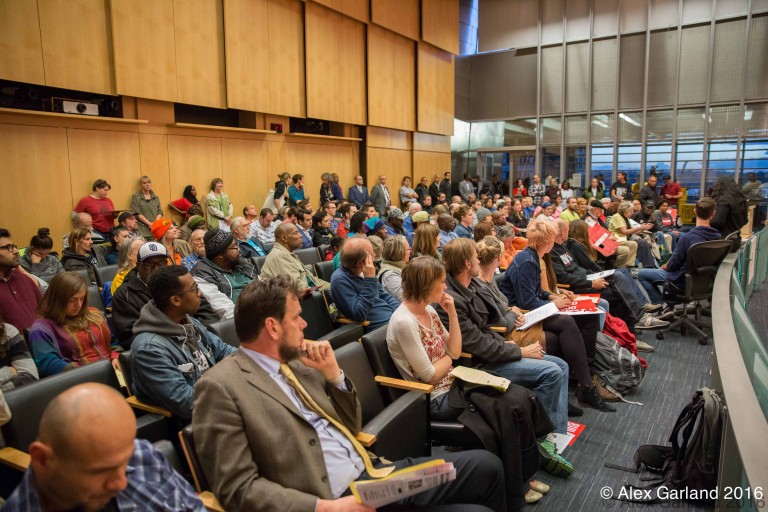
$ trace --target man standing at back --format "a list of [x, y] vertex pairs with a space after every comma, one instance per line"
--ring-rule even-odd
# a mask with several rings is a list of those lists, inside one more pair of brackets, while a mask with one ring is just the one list
[[682, 198], [682, 188], [670, 175], [666, 175], [663, 177], [664, 185], [661, 187], [660, 196], [669, 202], [670, 207], [677, 208], [679, 199]]
[[[327, 341], [311, 342], [303, 340], [303, 330], [307, 323], [301, 318], [300, 292], [283, 276], [251, 283], [243, 292], [237, 306], [235, 324], [242, 346], [234, 355], [214, 367], [198, 382], [193, 421], [196, 447], [205, 473], [215, 494], [225, 509], [266, 512], [291, 511], [322, 512], [332, 511], [373, 512], [372, 508], [359, 504], [348, 489], [350, 482], [361, 479], [379, 478], [393, 470], [425, 462], [422, 458], [391, 462], [382, 460], [374, 467], [371, 457], [354, 438], [361, 426], [361, 410], [353, 384], [340, 369], [331, 346]], [[486, 451], [465, 451], [443, 457], [457, 468], [457, 479], [407, 499], [401, 504], [419, 507], [456, 504], [454, 510], [472, 511], [491, 509], [495, 512], [506, 510], [501, 464], [496, 456]]]
[[191, 274], [183, 266], [166, 266], [153, 273], [149, 279], [148, 286], [153, 299], [142, 308], [140, 316], [133, 329], [136, 336], [131, 350], [133, 391], [140, 400], [166, 408], [177, 418], [185, 424], [191, 420], [196, 382], [213, 366], [235, 351], [234, 347], [225, 343], [191, 316], [200, 308], [201, 293]]
[[361, 175], [357, 175], [354, 179], [354, 185], [348, 189], [348, 200], [355, 205], [358, 209], [369, 200], [369, 193], [367, 188], [363, 184], [363, 178]]
[[119, 392], [102, 384], [87, 383], [70, 388], [53, 399], [44, 410], [40, 422], [37, 438], [29, 447], [30, 463], [22, 481], [1, 510], [6, 512], [39, 511], [106, 511], [137, 510], [153, 512], [180, 511], [205, 512], [205, 508], [194, 490], [146, 440], [136, 439], [136, 417]]
[[20, 269], [19, 253], [18, 248], [12, 241], [8, 230], [0, 228], [0, 314], [2, 314], [3, 321], [12, 325], [22, 332], [30, 327], [37, 318], [37, 307], [42, 297], [40, 290], [35, 282]]
[[390, 192], [386, 185], [387, 176], [381, 174], [378, 178], [378, 184], [373, 187], [370, 196], [370, 200], [377, 212], [379, 217], [383, 219], [386, 218], [386, 210], [392, 205]]

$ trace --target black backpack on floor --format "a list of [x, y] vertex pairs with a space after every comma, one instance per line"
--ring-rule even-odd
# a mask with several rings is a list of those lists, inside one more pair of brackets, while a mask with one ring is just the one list
[[[639, 479], [651, 483], [641, 487], [624, 484], [624, 492], [618, 494], [618, 499], [629, 501], [656, 502], [664, 501], [664, 497], [656, 493], [638, 493], [626, 492], [634, 489], [643, 490], [665, 488], [665, 494], [669, 490], [685, 490], [686, 498], [695, 501], [710, 501], [708, 494], [717, 489], [717, 474], [719, 462], [722, 432], [727, 412], [726, 407], [717, 391], [707, 388], [702, 388], [695, 393], [691, 402], [683, 409], [676, 422], [669, 439], [671, 446], [645, 445], [639, 447], [634, 456], [635, 468], [628, 468], [611, 464], [604, 464], [608, 467], [638, 474], [643, 468], [656, 476]], [[627, 495], [632, 496], [642, 495], [641, 499], [626, 498]]]

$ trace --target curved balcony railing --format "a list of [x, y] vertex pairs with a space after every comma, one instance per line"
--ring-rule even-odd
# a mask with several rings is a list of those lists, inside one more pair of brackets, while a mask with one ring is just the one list
[[[768, 411], [768, 341], [761, 338], [748, 314], [748, 302], [752, 294], [764, 281], [768, 272], [768, 230], [764, 230], [743, 243], [739, 251], [728, 256], [721, 265], [716, 278], [712, 303], [714, 350], [712, 374], [712, 387], [722, 390], [727, 405], [728, 415], [723, 434], [719, 478], [718, 506], [720, 510], [730, 509], [753, 510], [763, 509], [768, 502]], [[767, 309], [752, 314], [768, 315]]]

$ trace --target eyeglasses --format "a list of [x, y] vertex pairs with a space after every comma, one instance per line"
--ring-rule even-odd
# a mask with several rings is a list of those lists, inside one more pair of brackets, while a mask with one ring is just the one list
[[5, 250], [11, 253], [18, 251], [18, 246], [14, 244], [7, 244], [3, 246], [0, 246], [0, 249]]
[[176, 295], [183, 295], [190, 292], [197, 294], [199, 290], [199, 288], [197, 284], [196, 284], [191, 288], [180, 292]]

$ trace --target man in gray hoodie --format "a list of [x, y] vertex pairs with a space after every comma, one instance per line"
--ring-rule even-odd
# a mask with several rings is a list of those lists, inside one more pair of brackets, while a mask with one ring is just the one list
[[166, 266], [155, 271], [148, 280], [148, 287], [153, 299], [142, 308], [139, 318], [133, 327], [135, 339], [132, 345], [132, 385], [134, 394], [142, 401], [166, 408], [178, 419], [185, 423], [191, 421], [195, 384], [207, 370], [237, 350], [211, 333], [198, 321], [191, 316], [199, 309], [201, 301], [201, 292], [191, 274], [182, 266]]

